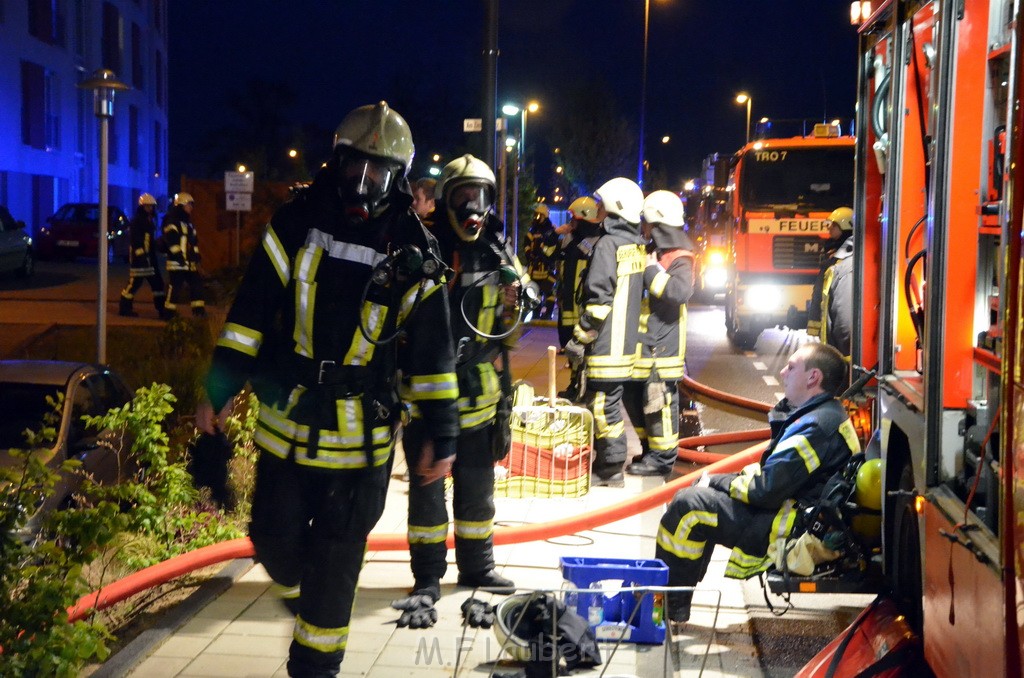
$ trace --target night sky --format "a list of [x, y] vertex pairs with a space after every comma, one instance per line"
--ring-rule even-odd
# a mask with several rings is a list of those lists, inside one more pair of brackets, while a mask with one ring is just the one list
[[[433, 153], [450, 154], [464, 141], [462, 118], [480, 117], [484, 0], [216, 0], [172, 0], [169, 4], [170, 121], [172, 178], [185, 171], [198, 173], [210, 133], [230, 122], [225, 106], [228, 91], [254, 78], [289, 84], [297, 98], [286, 114], [311, 130], [309, 154], [329, 152], [330, 133], [348, 110], [385, 98], [410, 122], [418, 152], [414, 174], [422, 174], [424, 159]], [[673, 179], [697, 174], [702, 158], [713, 151], [735, 151], [744, 141], [745, 106], [734, 103], [735, 93], [746, 90], [753, 97], [752, 118], [853, 118], [855, 96], [856, 32], [848, 20], [849, 3], [844, 0], [651, 0], [648, 57], [646, 145], [651, 163], [666, 167]], [[501, 0], [499, 24], [498, 101], [538, 99], [543, 109], [528, 119], [527, 144], [540, 160], [557, 141], [551, 122], [569, 87], [587, 86], [594, 97], [609, 97], [635, 130], [640, 112], [644, 0]], [[668, 147], [659, 142], [665, 134], [672, 136]]]

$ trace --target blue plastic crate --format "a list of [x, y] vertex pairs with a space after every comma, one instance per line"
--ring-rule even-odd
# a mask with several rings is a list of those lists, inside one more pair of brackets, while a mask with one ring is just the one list
[[[661, 610], [655, 624], [655, 594], [626, 591], [606, 594], [600, 589], [591, 594], [581, 591], [570, 604], [574, 602], [578, 614], [587, 619], [599, 640], [617, 640], [621, 635], [626, 642], [660, 644], [664, 642], [665, 628]], [[575, 589], [590, 589], [594, 583], [611, 580], [622, 582], [621, 587], [664, 586], [668, 584], [668, 567], [659, 559], [628, 559], [581, 557], [561, 557], [560, 564], [563, 576]]]

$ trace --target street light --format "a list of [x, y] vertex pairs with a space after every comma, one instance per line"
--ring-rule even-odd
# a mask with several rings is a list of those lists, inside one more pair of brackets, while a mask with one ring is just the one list
[[746, 93], [739, 93], [735, 99], [736, 103], [741, 104], [746, 104], [746, 143], [750, 143], [750, 125], [751, 115], [752, 97]]
[[521, 115], [521, 126], [519, 142], [516, 148], [517, 153], [516, 162], [516, 171], [514, 176], [513, 197], [513, 203], [512, 207], [514, 219], [514, 251], [518, 253], [520, 221], [519, 214], [519, 178], [526, 152], [526, 133], [528, 113], [536, 113], [539, 109], [539, 102], [532, 101], [521, 108], [515, 104], [507, 103], [502, 108], [502, 112], [509, 116]]
[[77, 88], [92, 90], [94, 95], [94, 113], [100, 124], [100, 138], [99, 161], [100, 168], [99, 185], [98, 262], [99, 272], [97, 314], [97, 363], [106, 364], [106, 315], [108, 263], [108, 165], [109, 139], [109, 119], [113, 117], [115, 92], [131, 89], [128, 85], [117, 80], [114, 72], [107, 69], [100, 69], [95, 72], [91, 78], [77, 84]]

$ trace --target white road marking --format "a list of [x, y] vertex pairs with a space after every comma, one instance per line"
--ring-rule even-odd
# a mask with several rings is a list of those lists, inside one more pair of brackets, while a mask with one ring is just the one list
[[768, 375], [762, 375], [762, 378], [767, 385], [771, 386], [775, 386], [780, 385], [778, 381], [774, 376]]
[[760, 371], [764, 371], [768, 369], [766, 364], [762, 362], [755, 361], [752, 366], [756, 369]]

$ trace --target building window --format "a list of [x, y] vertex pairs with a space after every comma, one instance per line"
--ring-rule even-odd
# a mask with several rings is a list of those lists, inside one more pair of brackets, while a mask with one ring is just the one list
[[164, 162], [163, 148], [164, 148], [163, 128], [159, 121], [154, 121], [153, 133], [154, 132], [153, 140], [154, 145], [153, 150], [153, 156], [154, 176], [158, 177], [162, 176], [164, 172], [163, 168]]
[[[108, 119], [108, 160], [110, 164], [117, 164], [119, 161], [119, 146], [118, 123], [119, 118], [116, 115]], [[97, 138], [97, 148], [100, 148], [99, 126], [98, 125]]]
[[123, 48], [123, 32], [121, 16], [116, 6], [106, 1], [103, 5], [102, 18], [102, 37], [101, 41], [102, 61], [102, 67], [114, 71], [117, 75], [121, 71]]
[[154, 54], [155, 78], [155, 82], [154, 86], [156, 98], [156, 102], [159, 108], [164, 109], [165, 86], [164, 81], [164, 62], [162, 54], [158, 49]]
[[162, 0], [153, 0], [152, 4], [153, 8], [153, 24], [157, 30], [162, 35], [163, 33], [163, 21], [164, 9]]
[[22, 125], [22, 143], [36, 149], [49, 149], [58, 148], [60, 133], [56, 102], [57, 85], [55, 73], [35, 63], [21, 61]]
[[140, 168], [139, 154], [139, 108], [133, 105], [129, 105], [129, 166], [134, 169]]
[[137, 89], [143, 89], [144, 85], [144, 71], [142, 41], [142, 32], [138, 24], [132, 23], [131, 30], [132, 73], [132, 85]]
[[30, 35], [48, 44], [64, 46], [64, 17], [60, 14], [58, 0], [28, 0], [28, 26]]

